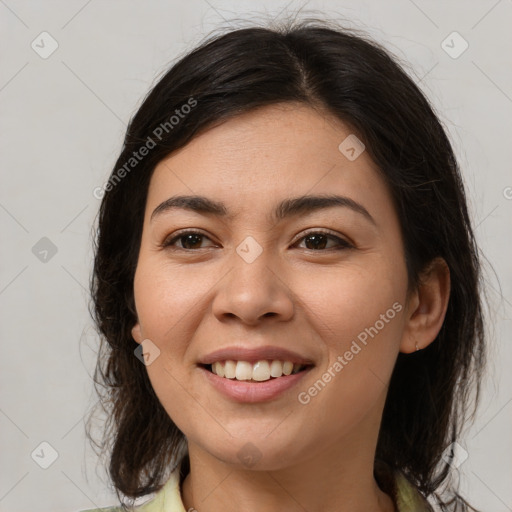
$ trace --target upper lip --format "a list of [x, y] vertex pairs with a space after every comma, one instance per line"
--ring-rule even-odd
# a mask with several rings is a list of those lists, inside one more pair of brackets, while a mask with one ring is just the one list
[[233, 360], [238, 361], [246, 361], [252, 363], [262, 360], [272, 360], [289, 361], [295, 364], [301, 364], [306, 365], [313, 364], [312, 360], [290, 350], [274, 346], [264, 346], [262, 347], [253, 347], [249, 348], [239, 347], [228, 347], [217, 350], [206, 355], [199, 359], [199, 364], [203, 364], [207, 365], [219, 361]]

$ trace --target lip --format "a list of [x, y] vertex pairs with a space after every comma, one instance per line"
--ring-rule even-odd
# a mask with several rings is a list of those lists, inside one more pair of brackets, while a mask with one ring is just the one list
[[252, 403], [268, 401], [276, 399], [286, 391], [299, 383], [309, 372], [314, 366], [310, 366], [298, 373], [271, 379], [263, 382], [255, 382], [239, 381], [218, 376], [204, 367], [199, 366], [200, 370], [211, 385], [222, 394], [235, 401], [241, 403]]
[[253, 347], [249, 348], [237, 347], [228, 347], [217, 350], [199, 359], [198, 364], [203, 365], [208, 365], [218, 361], [234, 360], [235, 361], [246, 361], [250, 363], [255, 363], [261, 360], [270, 360], [289, 361], [295, 364], [313, 365], [313, 361], [295, 352], [282, 348], [274, 346], [264, 346], [262, 347]]

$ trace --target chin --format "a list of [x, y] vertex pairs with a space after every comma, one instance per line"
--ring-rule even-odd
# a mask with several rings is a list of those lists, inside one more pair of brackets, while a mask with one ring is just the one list
[[223, 439], [211, 439], [197, 443], [212, 456], [228, 465], [241, 469], [260, 471], [274, 471], [283, 469], [305, 458], [306, 453], [311, 455], [311, 451], [305, 445], [303, 436], [294, 437], [290, 435], [290, 431], [280, 433], [272, 432], [268, 428], [258, 432], [254, 431], [237, 437], [231, 437], [226, 432]]

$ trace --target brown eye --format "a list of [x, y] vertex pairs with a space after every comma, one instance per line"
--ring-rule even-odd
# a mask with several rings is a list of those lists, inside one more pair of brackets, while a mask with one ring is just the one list
[[[312, 232], [301, 238], [299, 242], [304, 241], [306, 246], [305, 248], [310, 250], [314, 250], [335, 249], [339, 250], [348, 248], [353, 247], [350, 243], [338, 237], [331, 234], [320, 231], [318, 232]], [[334, 246], [327, 247], [330, 240], [335, 242]]]
[[[163, 242], [162, 247], [168, 247], [178, 249], [187, 250], [202, 249], [201, 244], [204, 239], [208, 239], [205, 234], [195, 231], [185, 231]], [[178, 245], [175, 243], [178, 242]]]

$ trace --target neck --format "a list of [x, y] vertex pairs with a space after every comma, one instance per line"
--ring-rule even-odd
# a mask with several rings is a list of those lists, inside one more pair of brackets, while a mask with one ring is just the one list
[[284, 467], [277, 465], [275, 469], [263, 470], [250, 469], [228, 464], [211, 455], [189, 439], [188, 444], [190, 471], [183, 482], [182, 497], [185, 509], [200, 512], [227, 512], [243, 510], [247, 512], [265, 511], [270, 512], [303, 512], [310, 509], [319, 512], [337, 511], [348, 512], [396, 512], [392, 498], [380, 489], [374, 477], [374, 460], [376, 437], [370, 443], [364, 428], [359, 424], [356, 436], [341, 440], [321, 451], [308, 450], [313, 454]]

